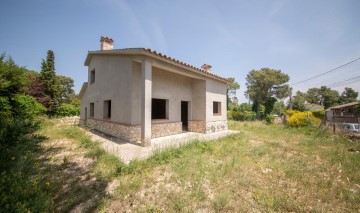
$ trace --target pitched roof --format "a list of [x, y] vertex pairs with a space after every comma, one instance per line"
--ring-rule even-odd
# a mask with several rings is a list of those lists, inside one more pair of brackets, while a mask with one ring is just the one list
[[350, 103], [344, 104], [332, 107], [329, 109], [339, 109], [347, 107], [354, 106], [359, 104], [359, 102], [352, 102]]
[[114, 54], [125, 55], [145, 55], [157, 58], [165, 59], [169, 62], [174, 62], [179, 65], [182, 65], [188, 68], [194, 72], [197, 73], [204, 75], [220, 80], [224, 82], [229, 82], [227, 79], [214, 74], [206, 71], [205, 70], [186, 63], [171, 57], [156, 51], [152, 50], [148, 48], [127, 48], [123, 49], [103, 50], [92, 51], [89, 51], [84, 64], [86, 66], [88, 66], [93, 55], [110, 55]]

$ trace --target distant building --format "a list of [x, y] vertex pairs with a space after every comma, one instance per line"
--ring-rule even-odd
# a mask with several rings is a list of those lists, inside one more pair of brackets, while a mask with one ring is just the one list
[[349, 103], [333, 107], [330, 108], [326, 110], [326, 114], [327, 120], [332, 122], [339, 123], [358, 123], [359, 121], [359, 113], [357, 113], [357, 108], [359, 104], [358, 102], [351, 102], [353, 103]]

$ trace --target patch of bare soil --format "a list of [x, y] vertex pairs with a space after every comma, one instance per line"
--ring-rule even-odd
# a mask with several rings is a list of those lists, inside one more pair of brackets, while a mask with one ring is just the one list
[[[94, 159], [84, 157], [86, 150], [82, 149], [76, 142], [65, 138], [59, 139], [52, 139], [42, 144], [45, 150], [44, 154], [40, 157], [39, 161], [42, 162], [39, 169], [48, 171], [46, 179], [51, 180], [47, 183], [56, 191], [54, 199], [55, 212], [83, 212], [90, 211], [96, 208], [98, 204], [106, 194], [106, 182], [97, 178], [92, 172], [91, 169], [94, 164]], [[108, 192], [112, 192], [110, 188]]]

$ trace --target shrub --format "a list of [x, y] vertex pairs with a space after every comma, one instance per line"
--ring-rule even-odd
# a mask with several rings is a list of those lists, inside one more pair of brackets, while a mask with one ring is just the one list
[[228, 110], [227, 113], [227, 119], [229, 120], [233, 120], [232, 113], [233, 111]]
[[272, 115], [267, 115], [265, 119], [266, 120], [266, 124], [274, 124], [274, 119], [276, 118]]
[[285, 110], [283, 113], [287, 115], [291, 116], [296, 113], [300, 112], [301, 111], [293, 110]]
[[252, 111], [246, 111], [242, 112], [236, 111], [231, 111], [231, 117], [233, 120], [240, 121], [248, 121], [255, 120], [256, 118], [256, 113]]
[[315, 111], [311, 111], [313, 115], [317, 118], [322, 119], [325, 115], [325, 110], [313, 110]]
[[54, 111], [54, 115], [57, 116], [75, 116], [80, 114], [80, 108], [70, 104], [61, 104], [61, 105], [57, 107]]
[[14, 100], [14, 104], [13, 111], [15, 112], [13, 116], [26, 119], [30, 119], [33, 118], [38, 115], [44, 114], [46, 111], [46, 109], [42, 104], [38, 103], [34, 97], [26, 95], [16, 95], [13, 100]]
[[313, 125], [317, 125], [321, 123], [321, 121], [320, 119], [315, 117], [311, 112], [297, 112], [293, 114], [292, 114], [288, 120], [286, 124], [292, 127], [301, 127]]

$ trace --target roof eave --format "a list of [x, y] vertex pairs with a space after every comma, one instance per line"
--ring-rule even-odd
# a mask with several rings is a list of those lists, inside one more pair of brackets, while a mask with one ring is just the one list
[[226, 83], [230, 83], [230, 81], [226, 78], [221, 77], [216, 75], [215, 74], [206, 72], [206, 71], [189, 64], [185, 63], [181, 61], [168, 56], [146, 48], [133, 48], [129, 49], [120, 49], [116, 51], [112, 50], [106, 51], [107, 50], [97, 51], [88, 51], [88, 53], [84, 63], [85, 66], [89, 66], [91, 59], [93, 55], [110, 55], [108, 54], [115, 55], [142, 55], [150, 57], [164, 61], [168, 63], [173, 62], [177, 65], [189, 70], [189, 69], [201, 75]]

